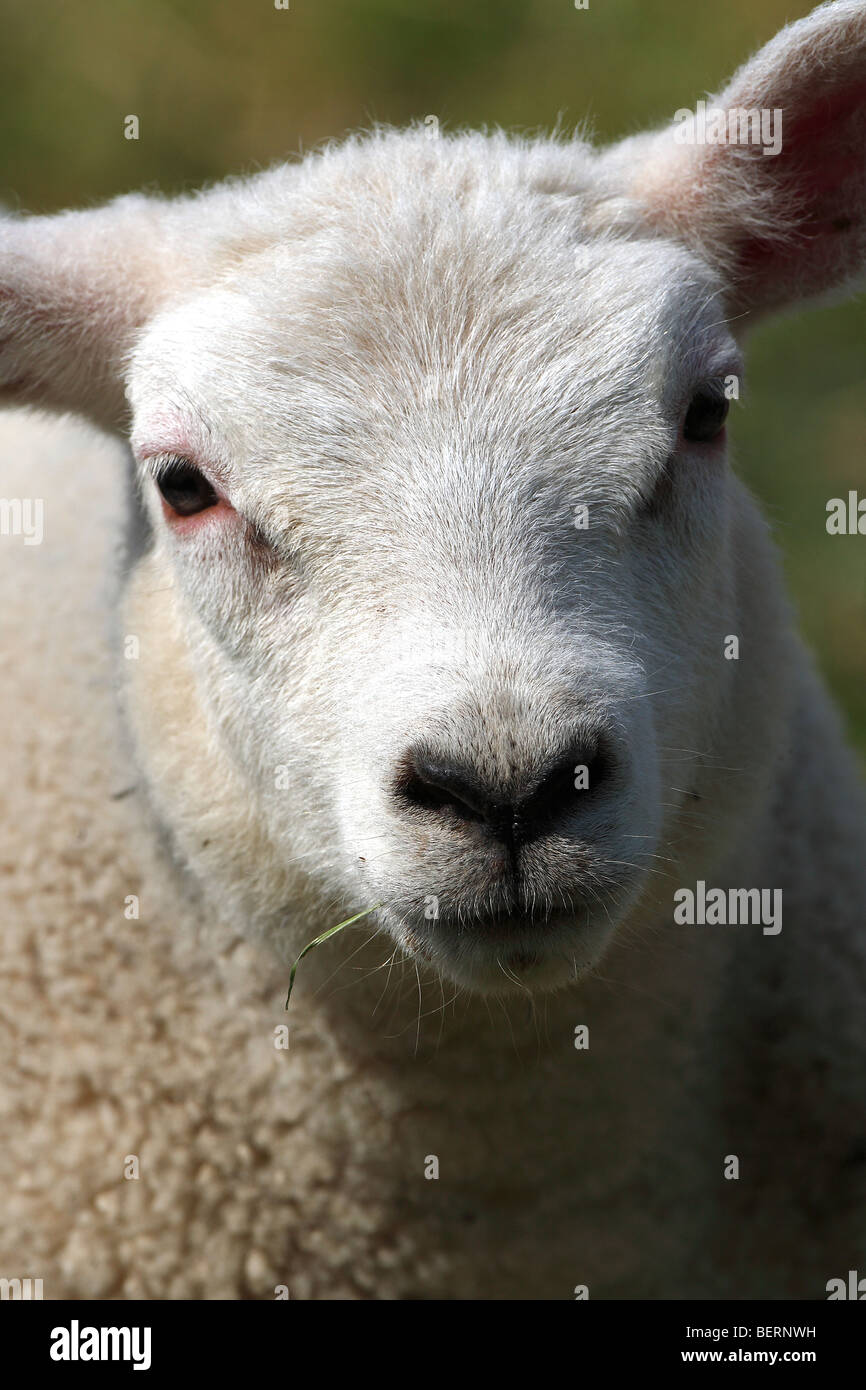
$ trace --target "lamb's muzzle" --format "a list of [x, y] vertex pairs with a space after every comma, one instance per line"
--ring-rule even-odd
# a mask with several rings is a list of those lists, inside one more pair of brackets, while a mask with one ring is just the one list
[[[505, 788], [484, 774], [484, 770], [470, 763], [463, 763], [449, 751], [418, 747], [408, 752], [395, 785], [395, 795], [412, 811], [426, 813], [426, 818], [467, 831], [477, 826], [493, 844], [504, 846], [516, 861], [522, 846], [546, 833], [577, 834], [582, 806], [607, 783], [613, 766], [598, 743], [588, 748], [577, 743], [562, 754], [547, 755], [539, 772], [515, 776]], [[590, 793], [587, 798], [575, 795], [581, 792]]]
[[[433, 840], [455, 865], [453, 874], [438, 873], [435, 913], [415, 914], [407, 946], [434, 964], [444, 940], [447, 958], [439, 962], [446, 974], [454, 939], [474, 937], [482, 964], [485, 951], [493, 961], [504, 952], [506, 965], [521, 972], [544, 965], [553, 947], [561, 953], [563, 938], [573, 931], [579, 940], [601, 887], [593, 848], [604, 862], [604, 841], [618, 815], [618, 801], [624, 790], [623, 763], [609, 732], [582, 730], [563, 752], [534, 749], [520, 765], [498, 774], [491, 756], [460, 762], [458, 744], [418, 743], [404, 754], [392, 785], [392, 799], [402, 821], [408, 860], [423, 853]], [[514, 751], [522, 746], [519, 738], [511, 736]]]

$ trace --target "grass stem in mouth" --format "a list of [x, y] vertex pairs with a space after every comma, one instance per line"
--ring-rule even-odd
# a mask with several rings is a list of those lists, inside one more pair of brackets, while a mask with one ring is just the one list
[[291, 970], [285, 1006], [286, 1011], [288, 1008], [298, 966], [306, 954], [314, 948], [322, 944], [341, 930], [382, 907], [384, 903], [379, 903], [372, 907], [359, 912], [340, 923], [332, 927], [308, 943], [298, 956]]

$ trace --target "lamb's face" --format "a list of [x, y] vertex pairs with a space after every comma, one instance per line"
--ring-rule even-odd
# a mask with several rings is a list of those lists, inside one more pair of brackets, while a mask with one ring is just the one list
[[687, 794], [681, 750], [697, 748], [724, 681], [728, 490], [720, 382], [739, 368], [706, 269], [664, 241], [578, 240], [567, 218], [546, 215], [493, 253], [481, 220], [431, 228], [421, 245], [398, 226], [367, 253], [330, 242], [254, 258], [225, 281], [154, 322], [133, 365], [134, 444], [163, 562], [173, 570], [203, 700], [252, 774], [250, 794], [278, 852], [318, 874], [347, 907], [372, 907], [397, 944], [474, 990], [556, 984], [590, 964], [663, 861], [666, 831]]
[[[723, 861], [766, 791], [784, 724], [786, 623], [760, 518], [725, 468], [722, 388], [740, 369], [725, 318], [742, 330], [761, 314], [852, 285], [866, 273], [866, 181], [862, 153], [866, 12], [861, 0], [835, 0], [786, 29], [740, 70], [710, 106], [735, 117], [736, 139], [703, 138], [682, 120], [597, 152], [580, 141], [376, 131], [306, 160], [172, 201], [131, 196], [87, 212], [0, 221], [0, 399], [78, 412], [117, 430], [133, 404], [133, 440], [156, 539], [131, 580], [125, 612], [146, 635], [136, 677], [128, 671], [129, 717], [152, 798], [181, 857], [228, 916], [266, 931], [294, 915], [297, 944], [334, 919], [301, 920], [306, 909], [370, 908], [399, 945], [476, 990], [555, 983], [594, 959], [617, 927], [669, 919], [672, 887]], [[772, 149], [742, 139], [743, 114], [784, 113], [784, 142]]]

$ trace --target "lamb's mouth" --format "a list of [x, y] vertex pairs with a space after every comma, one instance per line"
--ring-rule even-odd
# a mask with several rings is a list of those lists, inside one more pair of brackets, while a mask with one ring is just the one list
[[598, 933], [582, 926], [578, 912], [536, 917], [527, 914], [503, 913], [461, 918], [459, 924], [395, 922], [392, 931], [406, 955], [423, 963], [440, 975], [466, 988], [483, 993], [508, 992], [513, 988], [553, 989], [580, 977], [597, 959]]
[[[518, 950], [504, 952], [502, 957], [503, 963], [508, 969], [520, 972], [528, 970], [542, 962], [543, 956], [537, 951]], [[404, 929], [404, 945], [407, 951], [413, 955], [419, 957], [428, 964], [435, 964], [434, 952], [431, 945], [419, 939], [415, 932], [410, 929]]]

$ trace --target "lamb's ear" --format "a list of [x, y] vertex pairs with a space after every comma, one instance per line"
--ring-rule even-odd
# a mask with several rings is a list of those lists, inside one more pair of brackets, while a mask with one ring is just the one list
[[81, 413], [110, 429], [121, 427], [126, 414], [123, 386], [123, 360], [136, 332], [158, 303], [167, 268], [161, 233], [165, 203], [133, 194], [96, 210], [45, 216], [0, 216], [0, 404], [30, 404]]
[[635, 166], [629, 190], [653, 225], [695, 245], [721, 268], [728, 288], [728, 308], [732, 316], [752, 316], [851, 285], [866, 271], [866, 0], [835, 0], [783, 30], [737, 72], [723, 93], [704, 104], [705, 134], [713, 134], [713, 110], [726, 112], [725, 130], [730, 134], [751, 135], [755, 118], [744, 120], [744, 112], [764, 112], [764, 134], [771, 143], [700, 143], [701, 119], [679, 120], [656, 136], [626, 142], [613, 154], [623, 173], [629, 145]]

